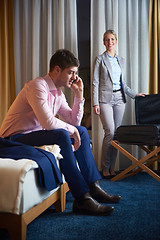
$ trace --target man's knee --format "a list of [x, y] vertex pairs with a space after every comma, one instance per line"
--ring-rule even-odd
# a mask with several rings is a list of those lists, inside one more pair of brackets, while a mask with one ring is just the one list
[[68, 131], [64, 129], [57, 129], [57, 134], [62, 137], [66, 138], [70, 137]]
[[81, 126], [77, 126], [76, 128], [78, 129], [79, 133], [84, 133], [88, 134], [88, 132], [86, 128], [87, 127]]
[[88, 142], [90, 142], [90, 138], [87, 130], [84, 126], [78, 126], [77, 128], [79, 132], [81, 139], [81, 141], [85, 141], [84, 140]]

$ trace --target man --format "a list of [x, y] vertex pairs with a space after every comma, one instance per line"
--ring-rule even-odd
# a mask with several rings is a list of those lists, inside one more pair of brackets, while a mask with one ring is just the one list
[[[46, 144], [56, 144], [60, 146], [63, 158], [60, 162], [61, 171], [64, 175], [73, 196], [75, 198], [73, 204], [73, 212], [76, 212], [97, 215], [109, 215], [114, 209], [114, 207], [101, 204], [100, 203], [117, 203], [122, 198], [118, 195], [111, 195], [105, 192], [100, 186], [98, 181], [101, 177], [95, 163], [90, 146], [90, 141], [87, 130], [80, 125], [83, 115], [84, 98], [83, 97], [83, 84], [82, 80], [77, 74], [79, 63], [78, 59], [68, 50], [63, 49], [57, 51], [52, 57], [50, 61], [50, 69], [48, 74], [44, 78], [39, 77], [26, 83], [9, 110], [0, 129], [0, 136], [3, 138], [11, 138], [11, 140], [34, 146], [40, 146]], [[74, 93], [74, 103], [72, 109], [70, 108], [60, 87], [70, 88]], [[57, 119], [57, 115], [61, 117], [64, 120]], [[73, 153], [72, 143], [74, 146], [74, 151]], [[78, 163], [79, 167], [78, 169], [76, 159]]]

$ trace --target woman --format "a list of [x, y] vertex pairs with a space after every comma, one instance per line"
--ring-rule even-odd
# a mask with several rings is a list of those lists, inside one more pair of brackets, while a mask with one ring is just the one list
[[114, 136], [116, 130], [121, 124], [124, 113], [126, 100], [126, 94], [133, 99], [137, 96], [145, 96], [145, 93], [139, 93], [137, 94], [132, 90], [125, 84], [125, 60], [117, 55], [116, 54], [117, 37], [116, 33], [112, 30], [107, 30], [104, 34], [103, 38], [104, 46], [106, 47], [106, 51], [102, 54], [97, 57], [95, 62], [93, 78], [93, 103], [94, 113], [100, 116], [104, 131], [104, 137], [102, 147], [102, 171], [104, 177], [112, 177], [115, 173], [115, 163], [116, 159], [117, 151], [110, 143]]

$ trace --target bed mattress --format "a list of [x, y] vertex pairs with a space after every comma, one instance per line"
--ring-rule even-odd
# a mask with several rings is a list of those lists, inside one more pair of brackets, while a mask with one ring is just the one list
[[[59, 186], [55, 189], [49, 192], [46, 188], [41, 187], [38, 181], [38, 166], [36, 162], [28, 159], [23, 159], [17, 160], [0, 158], [0, 212], [4, 212], [13, 213], [18, 215], [24, 213], [32, 207], [38, 204], [48, 197], [59, 188]], [[59, 167], [59, 159], [63, 157], [60, 154], [60, 148], [56, 144], [51, 146], [46, 146], [40, 147], [53, 153], [57, 160], [57, 164]]]

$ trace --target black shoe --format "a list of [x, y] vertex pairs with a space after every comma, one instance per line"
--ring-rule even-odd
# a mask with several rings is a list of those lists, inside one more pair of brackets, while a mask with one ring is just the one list
[[110, 206], [103, 205], [98, 203], [97, 201], [93, 199], [89, 193], [87, 193], [78, 199], [76, 199], [74, 200], [72, 209], [74, 213], [83, 214], [98, 216], [103, 216], [108, 215], [114, 211], [114, 207]]
[[113, 195], [109, 194], [103, 190], [100, 186], [98, 181], [97, 181], [94, 183], [90, 184], [90, 192], [91, 196], [99, 202], [102, 203], [115, 203], [119, 202], [122, 198], [121, 196], [117, 195]]
[[104, 176], [103, 174], [102, 178], [105, 179], [110, 179], [114, 176], [108, 175], [110, 176]]

